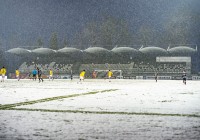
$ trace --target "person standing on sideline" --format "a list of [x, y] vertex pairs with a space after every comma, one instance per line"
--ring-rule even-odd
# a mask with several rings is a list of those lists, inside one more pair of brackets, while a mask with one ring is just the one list
[[82, 70], [80, 73], [80, 82], [83, 81], [84, 81], [85, 75], [85, 70]]
[[73, 80], [73, 73], [71, 73], [71, 77], [70, 75], [71, 80]]
[[71, 69], [71, 76], [70, 77], [72, 81], [73, 79], [73, 73]]
[[109, 69], [108, 74], [109, 82], [112, 82], [110, 80], [113, 74], [114, 73], [110, 70]]
[[182, 74], [183, 82], [186, 86], [186, 73], [187, 72], [183, 71], [183, 76]]
[[156, 71], [155, 73], [155, 77], [156, 83], [158, 78], [158, 73]]
[[6, 68], [3, 66], [0, 73], [1, 73], [2, 77], [1, 82], [4, 82], [5, 77], [6, 73]]
[[49, 82], [51, 78], [53, 82], [53, 71], [54, 70], [50, 69], [49, 74]]
[[97, 75], [97, 72], [94, 70], [92, 74], [92, 78], [94, 78], [95, 79]]
[[41, 80], [43, 83], [42, 73], [41, 69], [37, 68], [38, 74], [39, 83]]
[[19, 82], [20, 79], [20, 72], [17, 68], [15, 71], [16, 77]]

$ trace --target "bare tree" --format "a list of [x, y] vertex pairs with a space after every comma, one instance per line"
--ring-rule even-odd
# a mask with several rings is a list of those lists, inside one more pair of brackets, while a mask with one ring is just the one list
[[87, 47], [90, 46], [99, 46], [103, 47], [107, 49], [111, 49], [116, 45], [130, 45], [131, 43], [132, 37], [129, 31], [128, 26], [124, 20], [118, 19], [111, 17], [107, 17], [106, 19], [101, 22], [92, 22], [87, 25], [86, 26], [81, 32], [77, 34], [76, 39], [75, 39], [79, 46], [81, 46], [82, 49]]
[[125, 21], [121, 19], [117, 19], [112, 17], [107, 17], [105, 21], [102, 24], [100, 28], [100, 44], [104, 46], [104, 47], [108, 49], [112, 49], [115, 45], [130, 45], [131, 43], [131, 39], [132, 37], [129, 31], [128, 26]]
[[40, 38], [37, 40], [37, 46], [44, 46], [43, 40]]
[[168, 21], [164, 26], [165, 32], [166, 30], [165, 37], [169, 42], [169, 44], [188, 44], [190, 42], [192, 33], [193, 23], [193, 17], [192, 13], [189, 9], [185, 8], [186, 9], [181, 9], [179, 10], [175, 13], [169, 17]]
[[57, 33], [53, 32], [50, 40], [50, 48], [54, 50], [58, 50], [58, 44]]
[[149, 26], [145, 24], [141, 26], [138, 32], [138, 40], [139, 44], [141, 44], [145, 46], [152, 45], [154, 45], [154, 41], [155, 31]]
[[63, 48], [68, 46], [69, 45], [67, 39], [64, 39], [63, 42]]

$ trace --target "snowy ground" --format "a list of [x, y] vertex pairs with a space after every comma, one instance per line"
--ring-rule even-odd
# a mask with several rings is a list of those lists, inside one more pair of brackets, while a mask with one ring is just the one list
[[110, 82], [107, 80], [97, 80], [87, 79], [81, 83], [77, 83], [78, 80], [74, 79], [73, 81], [67, 80], [58, 80], [50, 81], [46, 80], [42, 83], [30, 80], [22, 80], [18, 82], [15, 80], [6, 80], [6, 82], [0, 84], [0, 139], [77, 139], [128, 139], [126, 140], [135, 139], [200, 139], [200, 81], [188, 81], [186, 86], [180, 80], [158, 81], [157, 83], [153, 80], [129, 80], [115, 79]]

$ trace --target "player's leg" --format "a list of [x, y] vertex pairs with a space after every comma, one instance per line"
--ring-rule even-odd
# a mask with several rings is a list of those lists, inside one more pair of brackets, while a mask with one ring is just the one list
[[2, 75], [2, 82], [4, 82], [5, 76], [6, 75]]
[[44, 81], [42, 76], [41, 74], [41, 78], [42, 82]]
[[183, 83], [186, 84], [186, 80], [187, 79], [183, 78]]
[[79, 83], [83, 83], [82, 82], [84, 78], [81, 76], [80, 75], [80, 79]]

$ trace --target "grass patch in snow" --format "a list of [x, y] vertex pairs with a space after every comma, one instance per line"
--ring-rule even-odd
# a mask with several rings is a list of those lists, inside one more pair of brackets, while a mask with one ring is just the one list
[[151, 115], [160, 116], [168, 116], [183, 117], [195, 117], [200, 118], [200, 115], [194, 114], [169, 114], [159, 113], [155, 113], [151, 112], [153, 113], [141, 112], [118, 112], [102, 111], [89, 111], [73, 110], [57, 110], [51, 109], [53, 110], [49, 109], [38, 109], [22, 108], [10, 108], [6, 110], [12, 110], [27, 111], [33, 111], [48, 112], [53, 112], [68, 113], [78, 113], [93, 114], [107, 114], [122, 115], [149, 115], [153, 116]]
[[0, 106], [0, 110], [5, 110], [11, 108], [18, 107], [16, 106], [29, 105], [39, 103], [51, 101], [56, 100], [61, 100], [65, 98], [69, 98], [81, 96], [93, 94], [108, 92], [115, 91], [118, 89], [110, 89], [108, 90], [96, 91], [79, 94], [76, 94], [61, 96], [47, 98], [31, 101], [22, 102], [18, 103], [10, 104], [2, 105]]

